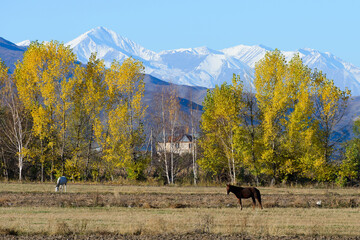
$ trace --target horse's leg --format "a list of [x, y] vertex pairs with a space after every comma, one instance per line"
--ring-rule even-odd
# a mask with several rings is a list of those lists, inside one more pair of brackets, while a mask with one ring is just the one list
[[242, 203], [241, 198], [238, 198], [241, 209], [242, 211]]
[[259, 196], [258, 201], [261, 209], [263, 209], [261, 201], [261, 198]]
[[255, 198], [254, 196], [250, 197], [252, 198], [253, 204], [253, 210], [254, 210], [256, 205]]

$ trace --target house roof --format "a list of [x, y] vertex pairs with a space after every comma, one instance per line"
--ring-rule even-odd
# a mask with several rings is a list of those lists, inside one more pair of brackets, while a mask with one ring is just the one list
[[[175, 136], [174, 135], [173, 142], [192, 142], [192, 135], [188, 134], [183, 134], [185, 135]], [[167, 142], [171, 142], [171, 136], [168, 136], [167, 138]]]

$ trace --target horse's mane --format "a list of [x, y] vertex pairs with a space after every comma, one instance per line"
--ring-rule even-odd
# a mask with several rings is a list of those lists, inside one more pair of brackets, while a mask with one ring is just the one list
[[234, 193], [236, 192], [243, 191], [241, 190], [245, 188], [237, 186], [233, 185], [230, 185], [229, 183], [228, 187], [229, 191]]

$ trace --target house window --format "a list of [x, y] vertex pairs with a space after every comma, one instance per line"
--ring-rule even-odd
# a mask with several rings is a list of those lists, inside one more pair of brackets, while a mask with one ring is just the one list
[[189, 149], [191, 149], [191, 143], [189, 143]]
[[177, 148], [179, 148], [179, 143], [176, 143], [175, 146]]

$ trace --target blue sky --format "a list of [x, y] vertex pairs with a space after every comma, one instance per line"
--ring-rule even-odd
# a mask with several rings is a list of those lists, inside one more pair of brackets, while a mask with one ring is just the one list
[[88, 0], [64, 0], [60, 1], [38, 0], [15, 0], [13, 1], [0, 1], [1, 6], [0, 37], [16, 43], [27, 39], [43, 41], [56, 40], [66, 43], [83, 33], [98, 26], [102, 26], [112, 30], [136, 42], [146, 48], [154, 51], [205, 46], [217, 50], [242, 44], [249, 45], [255, 45], [262, 44], [272, 48], [278, 48], [285, 51], [296, 50], [300, 48], [311, 48], [326, 52], [330, 52], [346, 61], [360, 67], [360, 1], [354, 0], [276, 0], [272, 1], [268, 0], [259, 1], [255, 0], [132, 0], [125, 1], [105, 0], [100, 1]]

